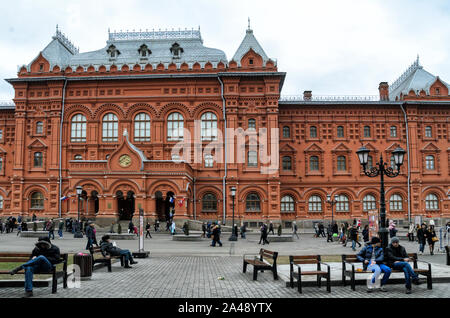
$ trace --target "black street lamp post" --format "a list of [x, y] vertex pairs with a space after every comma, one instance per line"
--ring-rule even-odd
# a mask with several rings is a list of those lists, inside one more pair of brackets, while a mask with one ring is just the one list
[[229, 241], [237, 241], [237, 233], [235, 232], [234, 219], [234, 209], [235, 203], [236, 187], [232, 186], [230, 190], [232, 198], [232, 233], [229, 239]]
[[335, 200], [334, 201], [334, 197], [333, 199], [329, 193], [327, 196], [327, 202], [331, 205], [332, 213], [331, 225], [333, 226], [334, 224], [334, 213], [333, 209], [334, 205], [339, 201]]
[[404, 157], [406, 151], [399, 147], [395, 149], [392, 153], [394, 157], [394, 162], [396, 166], [397, 170], [395, 171], [391, 166], [385, 167], [388, 165], [383, 161], [382, 154], [380, 157], [380, 162], [377, 163], [375, 167], [371, 167], [370, 170], [366, 170], [367, 165], [368, 161], [368, 156], [371, 151], [363, 146], [356, 152], [358, 156], [364, 172], [366, 176], [373, 177], [377, 177], [379, 174], [381, 183], [380, 190], [380, 221], [379, 236], [382, 242], [382, 246], [384, 251], [388, 244], [388, 231], [386, 221], [386, 205], [385, 200], [384, 179], [384, 175], [385, 175], [391, 178], [397, 177], [400, 173], [400, 168], [403, 163]]
[[77, 196], [78, 202], [78, 213], [77, 222], [76, 231], [74, 235], [74, 238], [83, 238], [83, 235], [80, 228], [80, 199], [82, 192], [82, 186], [77, 186], [76, 189]]

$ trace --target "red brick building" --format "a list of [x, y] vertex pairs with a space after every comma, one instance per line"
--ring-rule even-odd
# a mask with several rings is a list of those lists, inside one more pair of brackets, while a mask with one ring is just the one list
[[[82, 185], [81, 215], [106, 223], [114, 219], [128, 219], [141, 207], [147, 217], [164, 219], [171, 207], [175, 207], [175, 219], [231, 220], [233, 203], [229, 188], [236, 186], [235, 218], [248, 222], [266, 221], [321, 220], [331, 218], [331, 207], [326, 201], [328, 193], [338, 200], [334, 213], [335, 219], [365, 218], [367, 210], [379, 208], [379, 180], [364, 176], [355, 152], [362, 144], [372, 150], [372, 165], [382, 156], [389, 162], [391, 153], [398, 145], [408, 151], [401, 176], [386, 181], [387, 214], [390, 219], [405, 219], [419, 215], [450, 219], [450, 161], [449, 84], [422, 69], [417, 60], [391, 87], [384, 81], [379, 85], [380, 97], [320, 97], [307, 90], [301, 98], [280, 98], [286, 73], [278, 71], [276, 62], [268, 57], [249, 28], [244, 39], [231, 61], [219, 50], [205, 47], [199, 30], [109, 33], [106, 48], [81, 54], [58, 29], [50, 43], [28, 64], [19, 69], [17, 78], [6, 79], [15, 89], [14, 104], [0, 106], [0, 174], [0, 216], [17, 215], [49, 217], [78, 215], [76, 187]], [[243, 144], [236, 140], [243, 130]]]

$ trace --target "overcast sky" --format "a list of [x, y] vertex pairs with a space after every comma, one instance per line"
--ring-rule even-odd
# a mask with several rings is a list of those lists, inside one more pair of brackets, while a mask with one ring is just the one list
[[[312, 1], [264, 0], [110, 0], [106, 1], [94, 0], [38, 0], [2, 1], [0, 5], [2, 16], [0, 23], [0, 74], [3, 79], [17, 77], [17, 66], [30, 63], [50, 41], [58, 24], [61, 31], [84, 53], [105, 47], [108, 35], [108, 29], [117, 30], [200, 28], [205, 46], [223, 50], [230, 61], [244, 36], [249, 16], [254, 34], [269, 57], [277, 60], [279, 70], [287, 73], [282, 95], [300, 95], [305, 90], [312, 90], [314, 95], [377, 95], [380, 81], [392, 83], [420, 56], [420, 62], [426, 70], [450, 83], [450, 0], [417, 1], [413, 0], [316, 0]], [[7, 82], [0, 81], [0, 101], [13, 98], [13, 90]]]

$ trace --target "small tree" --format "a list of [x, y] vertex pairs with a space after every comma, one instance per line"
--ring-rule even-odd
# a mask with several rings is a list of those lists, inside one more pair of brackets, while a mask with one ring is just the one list
[[121, 234], [122, 232], [122, 228], [120, 223], [118, 223], [118, 227], [117, 230], [118, 234]]
[[278, 227], [277, 233], [279, 237], [280, 236], [282, 235], [282, 227], [281, 223]]

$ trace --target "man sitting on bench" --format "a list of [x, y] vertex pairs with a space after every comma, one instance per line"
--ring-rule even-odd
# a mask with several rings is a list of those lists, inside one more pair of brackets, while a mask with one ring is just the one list
[[110, 242], [110, 236], [108, 235], [104, 235], [100, 244], [102, 254], [105, 256], [108, 254], [111, 256], [124, 256], [125, 264], [124, 268], [133, 268], [128, 264], [136, 264], [139, 262], [134, 261], [134, 260], [130, 251], [128, 250], [123, 250], [115, 246], [114, 246], [112, 242]]
[[[391, 269], [387, 266], [383, 264], [384, 259], [384, 255], [383, 250], [381, 246], [381, 240], [377, 237], [372, 237], [371, 243], [369, 243], [356, 255], [357, 259], [363, 262], [363, 270], [366, 271], [368, 270], [374, 272], [372, 279], [372, 284], [374, 284], [378, 276], [382, 273], [384, 273], [380, 286], [380, 291], [386, 292], [387, 291], [384, 286], [387, 282], [389, 278], [391, 273]], [[372, 292], [373, 290], [369, 287], [366, 292]]]
[[405, 278], [406, 294], [411, 294], [411, 280], [416, 285], [420, 285], [418, 275], [414, 271], [411, 266], [408, 262], [411, 260], [406, 252], [405, 248], [399, 244], [399, 238], [393, 237], [390, 244], [386, 249], [387, 265], [395, 270], [399, 270], [404, 271]]
[[25, 293], [24, 297], [33, 297], [33, 274], [37, 274], [41, 272], [46, 273], [52, 271], [54, 264], [57, 264], [60, 260], [60, 250], [56, 245], [51, 244], [50, 240], [48, 236], [43, 236], [39, 238], [37, 243], [35, 243], [35, 247], [32, 252], [32, 256], [31, 260], [24, 264], [10, 271], [10, 275], [14, 275], [18, 272], [23, 269], [25, 270]]

